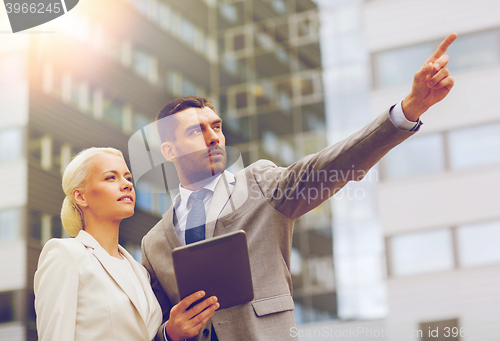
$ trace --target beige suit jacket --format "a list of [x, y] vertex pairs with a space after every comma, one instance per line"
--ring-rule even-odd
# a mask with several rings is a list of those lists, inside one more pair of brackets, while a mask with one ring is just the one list
[[115, 266], [111, 257], [90, 234], [81, 230], [77, 237], [64, 239], [51, 239], [45, 245], [40, 256], [37, 270], [34, 277], [35, 307], [37, 315], [37, 328], [40, 341], [102, 341], [115, 340], [119, 341], [134, 340], [148, 341], [153, 340], [161, 322], [161, 309], [151, 289], [147, 272], [141, 264], [137, 263], [125, 249], [119, 246], [120, 250], [130, 263], [146, 294], [149, 310], [146, 316], [141, 315], [135, 287], [131, 280]]
[[[347, 139], [314, 154], [305, 157], [287, 168], [278, 167], [270, 161], [260, 160], [234, 175], [226, 171], [217, 184], [207, 215], [206, 239], [238, 230], [245, 230], [247, 235], [254, 291], [254, 300], [246, 304], [217, 311], [194, 340], [209, 340], [212, 324], [220, 341], [254, 340], [258, 341], [269, 340], [277, 341], [294, 339], [291, 328], [295, 326], [290, 267], [290, 258], [294, 221], [329, 198], [349, 181], [358, 180], [391, 149], [413, 134], [396, 128], [386, 112], [364, 128]], [[164, 322], [168, 319], [171, 307], [180, 301], [172, 263], [172, 250], [181, 245], [173, 224], [176, 202], [163, 216], [161, 220], [142, 240], [143, 263], [151, 276], [153, 289], [162, 307]], [[164, 323], [159, 329], [157, 340], [163, 340]]]

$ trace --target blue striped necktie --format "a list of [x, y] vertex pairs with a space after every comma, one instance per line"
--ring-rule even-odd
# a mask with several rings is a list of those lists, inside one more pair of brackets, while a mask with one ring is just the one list
[[206, 218], [205, 209], [204, 205], [203, 200], [208, 193], [211, 192], [210, 190], [204, 188], [192, 193], [189, 198], [187, 202], [192, 201], [192, 206], [188, 214], [187, 218], [185, 234], [185, 238], [186, 244], [190, 244], [205, 239], [205, 226]]

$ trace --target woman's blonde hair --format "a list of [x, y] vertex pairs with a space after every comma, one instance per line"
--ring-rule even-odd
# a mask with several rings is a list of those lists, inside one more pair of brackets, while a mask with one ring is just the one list
[[66, 196], [63, 202], [61, 212], [61, 219], [63, 227], [70, 236], [76, 236], [80, 230], [84, 229], [84, 219], [83, 212], [79, 206], [75, 203], [73, 196], [73, 191], [76, 189], [81, 189], [85, 187], [92, 168], [92, 158], [97, 155], [103, 153], [109, 153], [124, 158], [122, 152], [114, 148], [109, 148], [93, 147], [81, 151], [76, 155], [73, 158], [66, 168], [62, 178], [62, 187]]

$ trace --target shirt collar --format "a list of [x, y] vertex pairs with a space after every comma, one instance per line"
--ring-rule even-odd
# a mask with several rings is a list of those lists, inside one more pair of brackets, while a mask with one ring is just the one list
[[[189, 196], [195, 191], [192, 191], [181, 186], [183, 185], [179, 184], [179, 191], [181, 199], [181, 203], [187, 203]], [[203, 188], [207, 189], [214, 193], [217, 184], [219, 180], [222, 175], [222, 173], [217, 176], [210, 182], [201, 188]]]

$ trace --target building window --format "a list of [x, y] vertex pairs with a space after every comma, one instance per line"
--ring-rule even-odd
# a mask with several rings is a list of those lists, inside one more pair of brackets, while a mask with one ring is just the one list
[[238, 22], [238, 11], [235, 4], [228, 4], [230, 3], [224, 4], [224, 3], [219, 6], [219, 11], [222, 17], [232, 24], [234, 24]]
[[153, 212], [154, 208], [153, 187], [149, 182], [142, 181], [136, 185], [136, 205], [141, 209], [148, 212]]
[[145, 116], [141, 114], [134, 114], [133, 119], [133, 128], [134, 132], [138, 131], [143, 128], [147, 126], [152, 123], [150, 119]]
[[392, 263], [392, 272], [394, 276], [405, 276], [449, 270], [454, 269], [454, 259], [452, 234], [450, 229], [439, 229], [435, 230], [401, 234], [392, 237], [390, 241], [390, 251]]
[[460, 266], [468, 268], [469, 267], [482, 266], [500, 263], [500, 248], [497, 246], [500, 245], [500, 220], [470, 224], [459, 226], [457, 230], [458, 250]]
[[445, 170], [445, 150], [443, 137], [440, 133], [421, 136], [416, 136], [406, 141], [392, 150], [385, 156], [383, 161], [385, 178], [390, 180], [395, 179], [418, 175], [440, 172]]
[[54, 87], [53, 82], [53, 71], [52, 66], [53, 65], [45, 64], [43, 70], [42, 90], [47, 94], [52, 92]]
[[140, 76], [146, 79], [152, 83], [156, 83], [158, 75], [157, 74], [157, 61], [156, 57], [155, 57], [150, 54], [143, 51], [137, 50], [133, 50], [133, 70]]
[[[440, 42], [430, 42], [376, 53], [373, 57], [376, 87], [386, 87], [412, 81], [415, 71], [421, 67], [422, 61], [427, 59], [434, 51]], [[447, 66], [452, 71], [458, 71], [471, 69], [481, 67], [495, 66], [500, 64], [500, 37], [499, 30], [492, 30], [458, 37], [454, 43], [448, 49], [447, 54], [453, 56]]]
[[167, 73], [167, 90], [172, 94], [175, 96], [181, 96], [182, 92], [182, 76], [179, 72], [175, 71], [171, 71]]
[[470, 127], [453, 131], [449, 133], [449, 143], [450, 163], [452, 169], [460, 169], [496, 163], [500, 163], [500, 122], [493, 124], [485, 125], [474, 127]]
[[61, 175], [63, 174], [65, 169], [71, 160], [72, 156], [72, 150], [71, 146], [67, 143], [65, 143], [61, 146], [60, 153], [60, 171]]
[[54, 142], [52, 136], [50, 135], [44, 135], [41, 139], [40, 141], [41, 145], [41, 166], [44, 170], [48, 171], [52, 168], [53, 152], [53, 146]]
[[187, 96], [192, 95], [203, 96], [205, 95], [205, 91], [203, 87], [199, 86], [193, 81], [183, 76], [180, 72], [176, 71], [169, 71], [167, 74], [167, 90], [175, 96]]
[[0, 242], [7, 241], [15, 240], [19, 238], [20, 233], [21, 229], [21, 208], [12, 208], [10, 209], [6, 209], [0, 210]]
[[187, 44], [194, 48], [197, 38], [197, 31], [198, 31], [197, 27], [188, 20], [184, 18], [182, 18], [181, 23], [181, 39]]
[[94, 118], [99, 120], [103, 118], [104, 112], [104, 98], [103, 93], [101, 89], [95, 89], [92, 94], [92, 113]]
[[224, 121], [224, 133], [226, 136], [226, 145], [234, 145], [242, 143], [246, 143], [250, 141], [252, 136], [251, 134], [250, 121], [251, 120], [247, 117], [228, 119]]
[[386, 87], [412, 81], [415, 71], [419, 69], [424, 61], [435, 51], [435, 43], [427, 43], [383, 52], [376, 55], [374, 59], [374, 69], [376, 74], [375, 77], [378, 87]]
[[307, 12], [291, 15], [290, 18], [291, 40], [292, 44], [298, 45], [318, 40], [319, 22], [316, 11]]
[[493, 31], [487, 31], [458, 37], [454, 43], [450, 46], [446, 53], [452, 56], [447, 66], [452, 72], [455, 71], [471, 69], [481, 67], [495, 66], [500, 64], [500, 37], [498, 29]]
[[22, 132], [21, 128], [12, 128], [0, 131], [0, 162], [7, 162], [15, 160], [22, 156]]
[[90, 102], [89, 97], [90, 97], [89, 90], [89, 86], [87, 83], [81, 82], [77, 84], [76, 89], [75, 103], [78, 108], [81, 112], [86, 112], [88, 111], [90, 106]]
[[123, 126], [123, 106], [113, 101], [106, 99], [104, 101], [103, 119], [115, 126], [121, 129]]
[[225, 31], [225, 45], [227, 49], [227, 52], [231, 53], [238, 57], [242, 57], [251, 52], [250, 48], [253, 47], [253, 42], [252, 36], [253, 30], [251, 26], [242, 26], [237, 28]]
[[322, 289], [333, 290], [334, 288], [334, 276], [333, 259], [330, 255], [330, 257], [314, 258], [308, 258], [307, 263], [308, 269], [311, 285], [321, 287]]
[[41, 237], [40, 239], [42, 244], [45, 244], [48, 240], [52, 238], [52, 216], [48, 214], [42, 214], [41, 219]]
[[70, 103], [72, 98], [72, 80], [71, 75], [67, 74], [64, 74], [62, 78], [61, 87], [61, 97], [62, 101], [66, 103]]
[[14, 321], [14, 296], [13, 292], [3, 292], [1, 293], [0, 294], [0, 323], [5, 323]]

